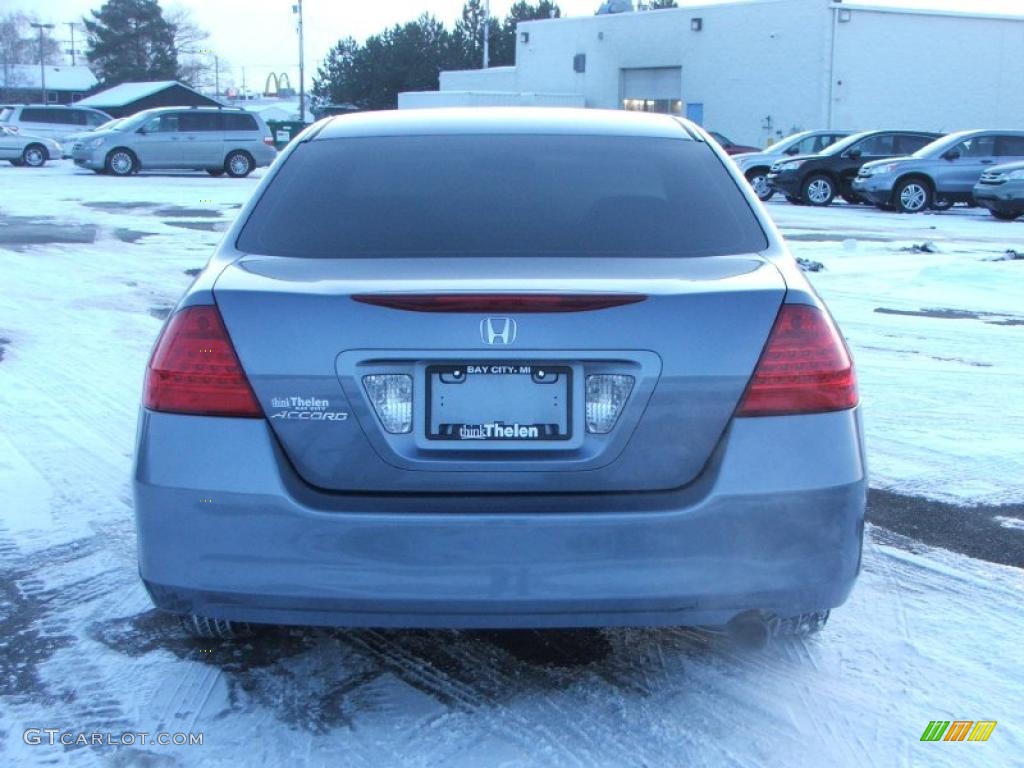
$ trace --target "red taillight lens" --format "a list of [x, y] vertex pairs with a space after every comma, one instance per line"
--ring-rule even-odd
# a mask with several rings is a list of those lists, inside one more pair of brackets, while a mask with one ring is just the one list
[[495, 294], [359, 294], [351, 296], [353, 300], [361, 303], [409, 311], [451, 313], [505, 312], [510, 313], [552, 313], [589, 311], [627, 305], [643, 301], [647, 296], [636, 294]]
[[215, 306], [196, 306], [183, 309], [172, 317], [158, 341], [147, 370], [143, 401], [145, 407], [156, 411], [213, 416], [262, 417], [262, 412], [236, 354], [222, 319]]
[[263, 143], [268, 146], [274, 147], [275, 143], [274, 138], [267, 136], [263, 136]]
[[853, 408], [858, 402], [856, 378], [848, 351], [834, 324], [825, 312], [811, 306], [785, 304], [779, 312], [754, 374], [737, 412], [737, 416], [761, 416], [826, 412]]

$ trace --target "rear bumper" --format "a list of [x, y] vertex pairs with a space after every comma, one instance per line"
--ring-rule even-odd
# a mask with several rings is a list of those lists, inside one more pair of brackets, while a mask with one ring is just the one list
[[253, 146], [252, 154], [257, 167], [267, 167], [273, 163], [277, 155], [277, 151], [275, 148], [262, 143]]
[[721, 624], [750, 609], [784, 615], [835, 607], [845, 601], [860, 568], [866, 477], [857, 410], [811, 416], [736, 420], [698, 482], [677, 491], [624, 494], [407, 495], [327, 494], [307, 486], [295, 475], [264, 422], [142, 413], [134, 484], [141, 574], [157, 606], [171, 611], [253, 622], [341, 626], [489, 628], [579, 626]]

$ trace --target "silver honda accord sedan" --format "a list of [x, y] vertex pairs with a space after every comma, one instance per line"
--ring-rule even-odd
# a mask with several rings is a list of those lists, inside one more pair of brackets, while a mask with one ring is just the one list
[[699, 127], [672, 116], [586, 110], [491, 109], [364, 113], [318, 121], [283, 151], [162, 330], [146, 372], [133, 479], [141, 576], [157, 607], [179, 614], [196, 635], [232, 636], [262, 624], [398, 627], [512, 628], [686, 625], [726, 627], [767, 637], [815, 632], [848, 596], [860, 568], [866, 475], [856, 380], [845, 340], [741, 175]]

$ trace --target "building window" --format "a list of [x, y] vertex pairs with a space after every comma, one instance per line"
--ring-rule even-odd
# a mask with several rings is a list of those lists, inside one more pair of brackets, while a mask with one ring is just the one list
[[623, 108], [628, 111], [636, 111], [660, 113], [666, 114], [681, 115], [682, 111], [682, 102], [678, 99], [642, 99], [628, 98], [623, 100]]
[[59, 99], [59, 94], [54, 91], [47, 91], [47, 101], [50, 103], [58, 103]]
[[586, 54], [581, 54], [574, 55], [573, 66], [574, 72], [579, 73], [584, 73], [586, 70]]
[[691, 31], [701, 31], [703, 27], [702, 17], [695, 17], [691, 19]]

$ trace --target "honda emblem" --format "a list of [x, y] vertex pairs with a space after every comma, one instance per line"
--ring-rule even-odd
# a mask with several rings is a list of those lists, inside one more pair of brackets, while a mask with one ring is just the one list
[[517, 334], [517, 324], [514, 319], [507, 317], [490, 317], [482, 320], [480, 324], [480, 334], [483, 342], [490, 345], [510, 345], [515, 341]]

